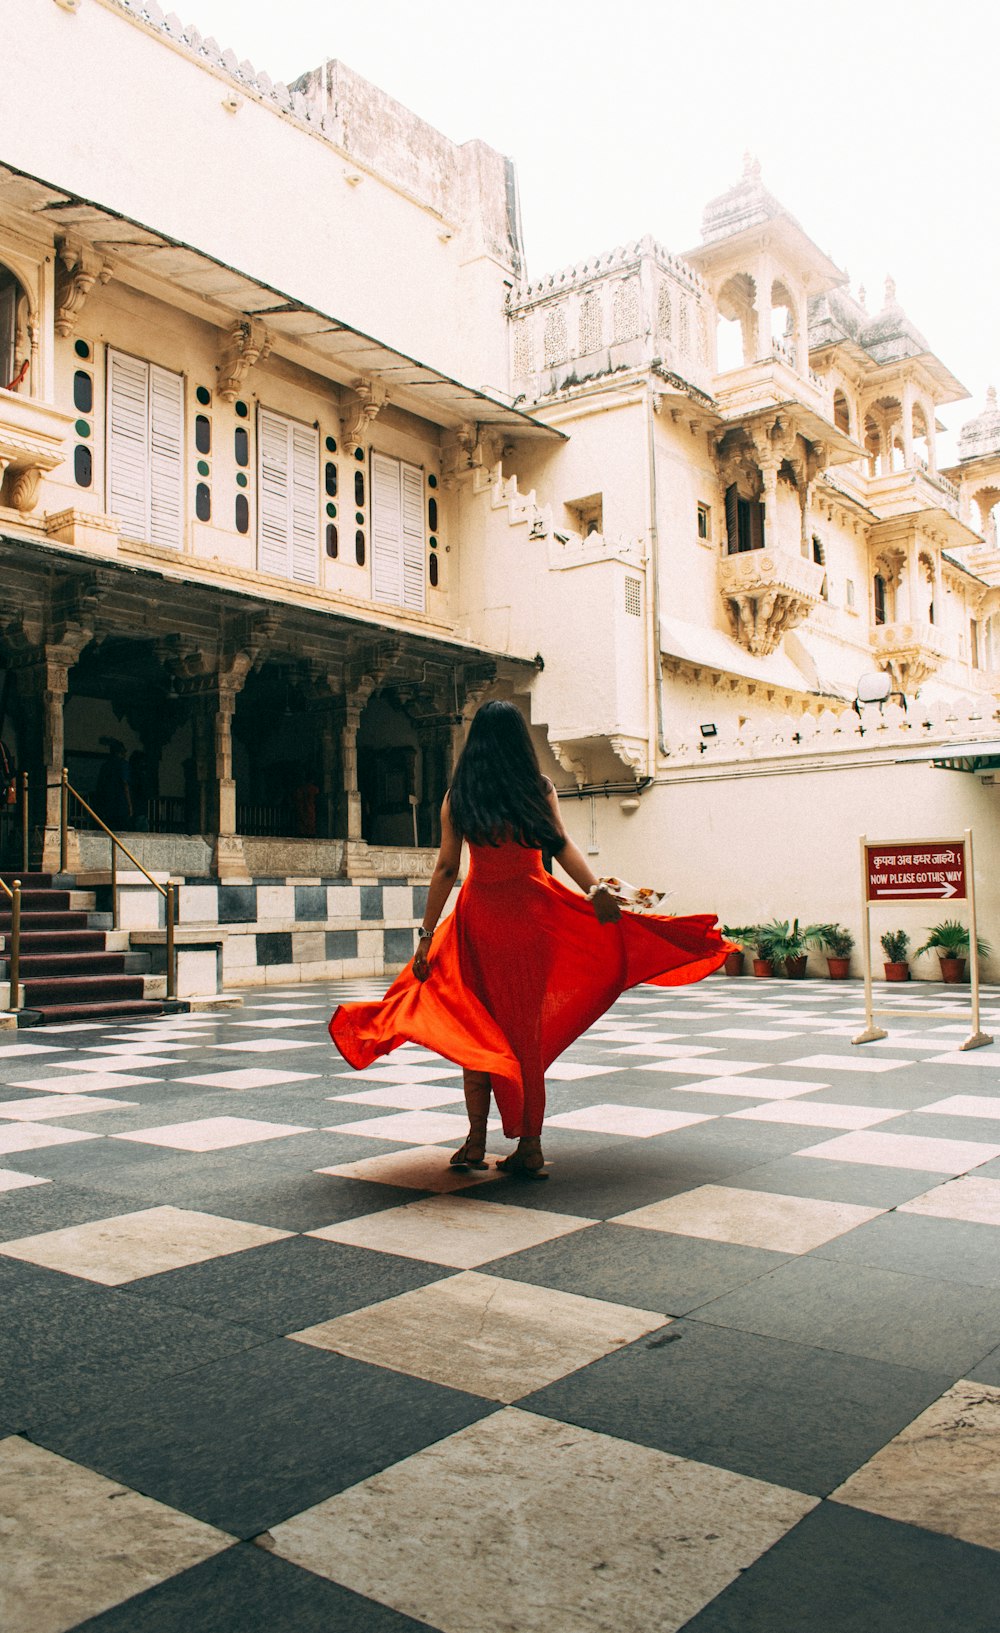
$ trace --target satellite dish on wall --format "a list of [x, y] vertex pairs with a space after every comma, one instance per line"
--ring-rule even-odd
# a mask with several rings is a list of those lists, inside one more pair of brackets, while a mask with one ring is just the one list
[[865, 705], [878, 704], [881, 713], [885, 703], [892, 697], [898, 698], [905, 712], [908, 708], [905, 693], [893, 689], [891, 674], [886, 671], [876, 671], [861, 675], [857, 685], [857, 694], [852, 706], [861, 721], [862, 709]]

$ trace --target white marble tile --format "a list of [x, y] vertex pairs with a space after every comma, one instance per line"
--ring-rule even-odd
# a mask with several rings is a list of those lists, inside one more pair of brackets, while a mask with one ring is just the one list
[[626, 1057], [632, 1055], [680, 1060], [708, 1055], [719, 1056], [721, 1052], [717, 1046], [679, 1042], [634, 1043], [615, 1050], [616, 1055]]
[[783, 1080], [764, 1077], [744, 1077], [734, 1075], [700, 1079], [692, 1084], [669, 1084], [672, 1093], [716, 1094], [729, 1097], [738, 1096], [766, 1100], [789, 1099], [822, 1091], [830, 1085], [802, 1080]]
[[595, 1026], [589, 1034], [592, 1042], [600, 1044], [612, 1043], [635, 1047], [632, 1052], [651, 1053], [650, 1049], [639, 1049], [638, 1044], [650, 1044], [660, 1046], [667, 1041], [683, 1035], [675, 1032], [649, 1031], [639, 1027], [617, 1025], [606, 1028]]
[[0, 1254], [111, 1287], [284, 1239], [293, 1233], [169, 1206], [159, 1206], [1, 1243]]
[[997, 1476], [997, 1446], [1000, 1433], [1000, 1388], [961, 1379], [830, 1495], [834, 1501], [981, 1547], [1000, 1551], [1000, 1507]]
[[548, 1082], [574, 1082], [614, 1072], [620, 1069], [616, 1066], [587, 1065], [561, 1060], [552, 1063], [546, 1070], [545, 1077]]
[[172, 1081], [193, 1085], [237, 1090], [266, 1087], [315, 1079], [321, 1074], [306, 1072], [288, 1072], [259, 1068], [227, 1070], [215, 1073], [177, 1078]]
[[637, 1070], [682, 1075], [698, 1075], [716, 1078], [723, 1076], [730, 1077], [753, 1072], [759, 1068], [763, 1069], [769, 1063], [729, 1059], [714, 1054], [712, 1060], [696, 1059], [664, 1059], [638, 1066]]
[[530, 1284], [467, 1271], [287, 1336], [292, 1339], [507, 1404], [610, 1353], [668, 1322], [664, 1315]]
[[900, 1110], [881, 1107], [871, 1107], [798, 1099], [780, 1100], [726, 1114], [731, 1119], [852, 1130], [867, 1128], [888, 1121], [901, 1115]]
[[60, 1054], [66, 1052], [66, 1046], [59, 1046], [48, 1044], [24, 1043], [5, 1043], [0, 1040], [0, 1064], [9, 1059], [30, 1056], [43, 1056]]
[[769, 1042], [797, 1038], [803, 1034], [797, 1031], [779, 1030], [775, 1028], [745, 1028], [737, 1027], [710, 1031], [705, 1033], [707, 1037]]
[[793, 1254], [804, 1254], [878, 1216], [883, 1210], [846, 1204], [708, 1184], [615, 1217], [616, 1224]]
[[220, 1150], [313, 1131], [311, 1127], [273, 1123], [256, 1120], [222, 1116], [195, 1121], [183, 1122], [113, 1135], [112, 1138], [191, 1152]]
[[386, 1087], [364, 1089], [354, 1093], [330, 1096], [331, 1102], [366, 1105], [413, 1111], [422, 1111], [447, 1105], [464, 1106], [464, 1093], [459, 1089], [429, 1082], [425, 1084], [400, 1082]]
[[374, 1087], [402, 1083], [435, 1083], [445, 1079], [461, 1079], [461, 1069], [452, 1063], [441, 1060], [437, 1065], [403, 1061], [385, 1066], [374, 1066], [358, 1071], [338, 1071], [335, 1075], [336, 1081], [346, 1084], [367, 1084]]
[[310, 1041], [285, 1038], [248, 1038], [240, 1042], [222, 1043], [216, 1046], [222, 1050], [253, 1053], [286, 1052], [305, 1049], [332, 1048], [327, 1038]]
[[311, 1014], [304, 1014], [300, 1017], [262, 1017], [255, 1019], [246, 1019], [234, 1021], [229, 1024], [236, 1028], [248, 1028], [260, 1030], [275, 1030], [289, 1028], [296, 1028], [300, 1029], [305, 1026], [313, 1026], [317, 1024], [315, 1017]]
[[[397, 1143], [408, 1142], [419, 1145], [425, 1145], [453, 1141], [459, 1145], [467, 1134], [469, 1125], [466, 1115], [431, 1110], [425, 1111], [401, 1112], [361, 1119], [346, 1123], [325, 1126], [324, 1131], [387, 1140]], [[491, 1126], [496, 1127], [497, 1123], [491, 1119]]]
[[991, 1120], [1000, 1120], [1000, 1096], [955, 1095], [920, 1107], [921, 1115], [930, 1114]]
[[863, 1053], [860, 1046], [858, 1052], [849, 1057], [841, 1055], [818, 1054], [787, 1061], [788, 1067], [804, 1067], [827, 1071], [840, 1071], [878, 1073], [892, 1070], [902, 1067], [912, 1067], [914, 1063], [910, 1060], [879, 1057]]
[[3, 1566], [0, 1570], [0, 1619], [5, 1633], [61, 1633], [228, 1548], [234, 1540], [222, 1532], [20, 1438], [12, 1436], [0, 1442], [0, 1483], [4, 1492]]
[[[933, 1064], [956, 1065], [977, 1068], [1000, 1068], [1000, 1052], [995, 1045], [968, 1051], [954, 1050], [929, 1056], [928, 1061]], [[971, 1033], [971, 1024], [966, 1030]]]
[[14, 1191], [27, 1187], [52, 1183], [50, 1179], [33, 1176], [19, 1172], [0, 1169], [0, 1194], [5, 1192]]
[[487, 1151], [483, 1159], [489, 1166], [484, 1169], [461, 1170], [450, 1166], [450, 1153], [438, 1145], [411, 1146], [405, 1149], [315, 1170], [319, 1173], [341, 1178], [347, 1178], [444, 1194], [472, 1186], [501, 1181], [502, 1177], [494, 1167], [499, 1153]]
[[634, 1138], [648, 1138], [712, 1119], [708, 1114], [608, 1103], [598, 1104], [546, 1118], [546, 1127], [564, 1128]]
[[897, 1211], [996, 1226], [1000, 1226], [1000, 1180], [970, 1174], [945, 1182], [899, 1206]]
[[920, 1170], [956, 1175], [966, 1172], [1000, 1155], [1000, 1145], [869, 1131], [857, 1131], [833, 1138], [821, 1144], [794, 1153], [799, 1156], [884, 1167]]
[[473, 1269], [489, 1262], [591, 1226], [595, 1221], [584, 1218], [443, 1194], [355, 1219], [340, 1221], [307, 1234], [316, 1237], [460, 1269]]
[[[277, 1554], [444, 1633], [652, 1633], [675, 1633], [816, 1506], [817, 1499], [723, 1470], [507, 1407], [271, 1529]], [[442, 1524], [447, 1538], [442, 1559]]]
[[0, 1102], [0, 1118], [23, 1122], [43, 1121], [49, 1119], [91, 1114], [109, 1110], [130, 1108], [134, 1103], [115, 1099], [107, 1099], [92, 1095], [45, 1095], [13, 1101]]
[[65, 1144], [98, 1138], [95, 1134], [43, 1124], [14, 1122], [0, 1126], [0, 1155], [30, 1150], [52, 1145]]
[[141, 1071], [156, 1066], [175, 1063], [174, 1056], [146, 1053], [129, 1049], [121, 1049], [109, 1054], [102, 1049], [99, 1053], [82, 1052], [66, 1063], [67, 1068], [79, 1073], [111, 1074], [118, 1073], [124, 1064], [130, 1071], [137, 1069]]
[[9, 1086], [14, 1088], [40, 1090], [44, 1092], [76, 1095], [82, 1093], [116, 1091], [142, 1085], [155, 1084], [161, 1080], [153, 1077], [117, 1072], [74, 1072], [61, 1077], [50, 1076], [43, 1078], [13, 1081]]

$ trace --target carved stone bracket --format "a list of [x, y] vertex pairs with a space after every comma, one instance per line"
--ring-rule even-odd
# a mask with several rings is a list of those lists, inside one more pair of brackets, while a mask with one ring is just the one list
[[266, 360], [271, 350], [273, 338], [263, 323], [257, 318], [245, 317], [236, 320], [222, 338], [220, 349], [218, 391], [222, 401], [233, 402], [240, 392], [252, 367]]
[[71, 235], [64, 235], [56, 239], [57, 260], [55, 301], [56, 305], [55, 332], [62, 337], [71, 336], [88, 297], [95, 283], [106, 284], [114, 272], [113, 260]]
[[644, 739], [634, 736], [617, 735], [610, 738], [610, 747], [620, 761], [638, 780], [648, 775], [648, 744]]
[[353, 401], [349, 400], [344, 414], [341, 418], [344, 442], [348, 451], [367, 446], [371, 426], [388, 399], [387, 388], [380, 380], [364, 377], [353, 381]]
[[932, 625], [908, 621], [876, 626], [872, 632], [871, 642], [874, 655], [892, 677], [894, 689], [911, 697], [919, 686], [937, 671], [944, 659], [944, 653]]
[[39, 466], [31, 466], [22, 469], [12, 476], [9, 486], [10, 499], [13, 506], [23, 514], [28, 514], [36, 507], [40, 491], [43, 471]]
[[472, 475], [474, 491], [480, 492], [492, 487], [502, 479], [502, 458], [507, 450], [502, 433], [481, 425], [467, 423], [448, 435], [442, 442], [442, 479], [445, 488], [452, 488], [457, 479]]
[[574, 742], [563, 742], [550, 740], [550, 746], [557, 761], [563, 768], [572, 775], [578, 786], [582, 786], [588, 779], [588, 767], [584, 761], [576, 757], [579, 752], [579, 745]]
[[754, 655], [766, 656], [776, 649], [783, 635], [803, 622], [819, 601], [823, 574], [821, 568], [799, 556], [791, 556], [777, 549], [745, 552], [721, 559], [719, 571], [719, 588], [734, 638]]

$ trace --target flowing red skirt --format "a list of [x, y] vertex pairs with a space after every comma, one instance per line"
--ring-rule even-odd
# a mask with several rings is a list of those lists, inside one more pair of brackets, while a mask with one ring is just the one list
[[421, 984], [408, 964], [380, 1001], [341, 1005], [328, 1025], [333, 1042], [352, 1067], [363, 1068], [410, 1040], [470, 1070], [488, 1073], [507, 1137], [540, 1134], [545, 1110], [545, 1069], [627, 989], [643, 981], [668, 987], [696, 982], [720, 967], [730, 947], [715, 926], [715, 915], [676, 917], [623, 913], [618, 922], [601, 926], [586, 898], [563, 887], [544, 871], [540, 852], [507, 842], [497, 847], [471, 847], [472, 866], [452, 914], [439, 929], [431, 946], [429, 978]]

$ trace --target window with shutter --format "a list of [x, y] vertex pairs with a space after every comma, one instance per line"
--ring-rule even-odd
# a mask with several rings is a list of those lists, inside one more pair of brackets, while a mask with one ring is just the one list
[[183, 536], [183, 377], [125, 354], [108, 351], [107, 466], [108, 509], [120, 518], [123, 536], [171, 548], [181, 548]]
[[423, 478], [420, 468], [373, 451], [371, 458], [372, 595], [375, 600], [419, 611], [425, 610]]
[[261, 407], [258, 424], [258, 568], [262, 572], [310, 584], [317, 581], [319, 522], [319, 444], [316, 430]]

